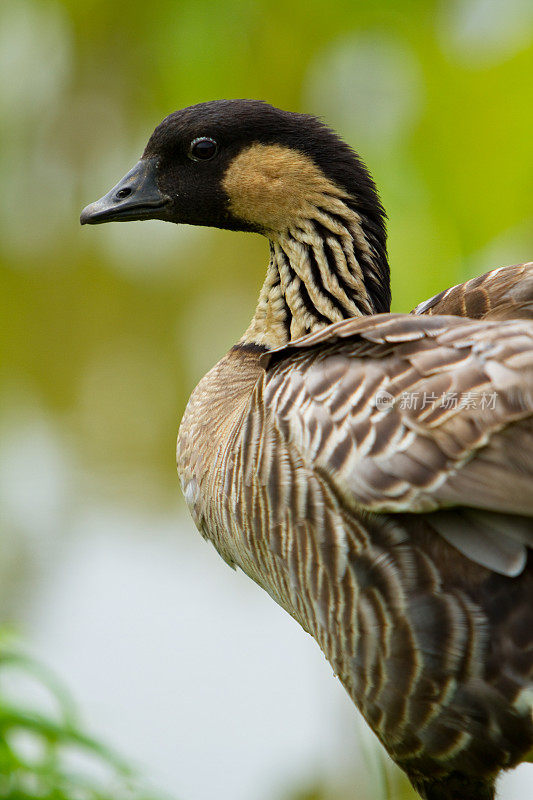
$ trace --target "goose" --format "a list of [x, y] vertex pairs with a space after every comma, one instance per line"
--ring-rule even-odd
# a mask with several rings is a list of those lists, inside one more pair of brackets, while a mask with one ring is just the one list
[[269, 240], [270, 256], [254, 316], [242, 337], [193, 389], [178, 434], [177, 466], [184, 495], [198, 529], [232, 567], [242, 569], [314, 637], [351, 698], [389, 754], [424, 800], [494, 800], [497, 775], [533, 757], [533, 590], [533, 263], [498, 270], [441, 293], [408, 314], [391, 314], [384, 211], [371, 176], [355, 152], [321, 120], [252, 100], [222, 100], [198, 104], [172, 113], [155, 128], [138, 163], [104, 197], [83, 209], [81, 224], [150, 219], [260, 233]]

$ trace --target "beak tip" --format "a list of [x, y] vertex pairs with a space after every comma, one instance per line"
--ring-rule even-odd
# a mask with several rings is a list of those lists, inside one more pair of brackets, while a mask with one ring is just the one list
[[83, 209], [80, 216], [80, 224], [83, 225], [92, 223], [93, 209], [94, 204], [90, 204]]

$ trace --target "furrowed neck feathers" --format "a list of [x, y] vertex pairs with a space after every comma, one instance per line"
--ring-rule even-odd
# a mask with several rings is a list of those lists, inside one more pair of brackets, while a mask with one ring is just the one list
[[270, 233], [270, 260], [254, 317], [240, 342], [274, 348], [345, 318], [357, 317], [390, 310], [389, 272], [382, 226], [373, 225], [371, 219], [354, 208], [346, 194], [339, 192], [321, 196], [320, 204], [307, 209], [308, 214], [278, 233]]

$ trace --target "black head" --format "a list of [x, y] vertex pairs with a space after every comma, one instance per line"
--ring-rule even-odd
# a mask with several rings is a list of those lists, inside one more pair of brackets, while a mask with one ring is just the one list
[[81, 216], [81, 224], [153, 218], [176, 222], [269, 233], [276, 227], [290, 224], [290, 217], [298, 213], [310, 192], [314, 200], [330, 184], [348, 198], [351, 205], [367, 217], [375, 235], [385, 243], [383, 211], [373, 182], [366, 169], [349, 146], [315, 117], [281, 110], [256, 100], [219, 100], [195, 105], [169, 115], [154, 131], [138, 164], [103, 198], [84, 209]]

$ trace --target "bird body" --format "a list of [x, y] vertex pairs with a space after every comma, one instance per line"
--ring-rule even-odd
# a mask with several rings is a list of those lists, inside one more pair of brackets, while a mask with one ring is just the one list
[[347, 145], [316, 120], [249, 101], [222, 101], [176, 112], [156, 129], [138, 166], [102, 200], [83, 211], [82, 222], [150, 216], [264, 233], [270, 241], [270, 260], [254, 317], [242, 338], [202, 380], [190, 397], [178, 435], [177, 463], [184, 494], [197, 527], [230, 565], [243, 569], [316, 639], [346, 689], [385, 747], [425, 800], [492, 800], [497, 773], [527, 758], [532, 749], [533, 603], [533, 340], [531, 264], [493, 273], [437, 296], [410, 315], [391, 315], [383, 213], [369, 174]]
[[[371, 335], [371, 356], [358, 356], [369, 344], [353, 335], [317, 349], [312, 337], [295, 344], [284, 354], [268, 354], [272, 367], [260, 353], [238, 345], [201, 381], [191, 398], [181, 424], [178, 448], [178, 464], [183, 490], [197, 526], [230, 565], [239, 567], [262, 586], [316, 639], [346, 689], [392, 756], [430, 799], [433, 781], [455, 780], [454, 798], [491, 797], [488, 785], [480, 795], [471, 794], [477, 771], [494, 775], [522, 760], [533, 743], [530, 701], [531, 596], [533, 589], [533, 571], [519, 560], [520, 575], [509, 578], [463, 557], [442, 538], [434, 514], [364, 513], [371, 503], [361, 489], [357, 498], [349, 480], [359, 468], [361, 482], [371, 474], [382, 454], [392, 468], [391, 499], [381, 501], [388, 507], [407, 502], [397, 490], [404, 476], [420, 469], [411, 432], [425, 425], [394, 406], [381, 413], [371, 406], [377, 388], [401, 345], [402, 325], [409, 344], [409, 317], [382, 315], [384, 349], [393, 354], [384, 357], [383, 374], [367, 374], [377, 357], [376, 324], [351, 326]], [[368, 416], [375, 416], [374, 429], [385, 426], [388, 438], [366, 434], [368, 465], [351, 463], [358, 428], [368, 424]], [[428, 421], [428, 428], [446, 438], [454, 416], [440, 422]], [[468, 517], [463, 511], [473, 539], [489, 516]], [[529, 520], [516, 517], [517, 536], [533, 536]], [[509, 339], [517, 338], [517, 353], [523, 340], [519, 324], [509, 323]], [[468, 324], [456, 319], [457, 345], [462, 348]], [[350, 450], [343, 446], [348, 435], [338, 435], [337, 425], [346, 425], [351, 416]], [[413, 461], [394, 470], [394, 457], [409, 458]], [[531, 428], [516, 426], [517, 437], [531, 435]], [[491, 327], [481, 324], [476, 333], [486, 339]], [[445, 319], [444, 338], [449, 342], [451, 321]], [[410, 346], [408, 358], [428, 351]], [[456, 485], [469, 484], [468, 467]], [[224, 401], [227, 383], [232, 385], [229, 404]], [[383, 494], [383, 479], [372, 486]], [[533, 346], [533, 325], [527, 335]], [[493, 531], [504, 538], [503, 526]], [[387, 345], [387, 330], [395, 345]], [[429, 787], [423, 776], [432, 775]], [[475, 431], [482, 441], [486, 432]], [[453, 463], [464, 461], [462, 452]]]

